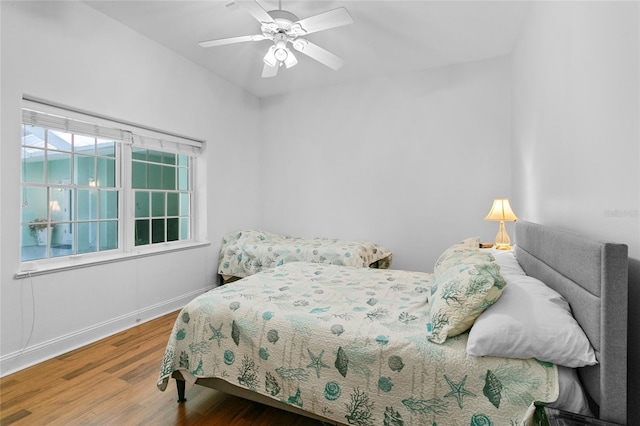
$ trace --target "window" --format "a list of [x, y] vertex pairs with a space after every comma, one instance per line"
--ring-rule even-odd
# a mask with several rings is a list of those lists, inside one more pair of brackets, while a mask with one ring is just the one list
[[21, 261], [27, 261], [118, 249], [120, 182], [118, 171], [118, 161], [121, 157], [118, 141], [28, 124], [22, 124], [22, 200]]
[[189, 157], [185, 155], [178, 155], [161, 151], [142, 149], [134, 147], [132, 151], [132, 185], [134, 189], [135, 205], [135, 246], [189, 239], [189, 208], [190, 202], [189, 183]]
[[170, 249], [179, 244], [194, 242], [195, 214], [194, 170], [202, 142], [162, 133], [33, 101], [24, 100], [21, 148], [21, 188], [22, 192], [21, 231], [21, 262], [54, 263], [80, 257], [99, 260], [109, 256], [125, 254], [146, 249], [154, 251]]

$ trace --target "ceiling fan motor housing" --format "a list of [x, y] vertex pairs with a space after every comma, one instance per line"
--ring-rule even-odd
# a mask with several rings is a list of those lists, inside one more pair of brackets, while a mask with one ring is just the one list
[[273, 18], [274, 22], [262, 22], [261, 28], [264, 36], [269, 37], [279, 33], [286, 34], [289, 38], [291, 40], [301, 35], [307, 34], [306, 32], [298, 22], [299, 18], [294, 14], [285, 10], [273, 10], [267, 13]]
[[[285, 10], [273, 10], [268, 12], [267, 12], [283, 29], [287, 30], [291, 25], [291, 23], [296, 22], [300, 19], [294, 14]], [[282, 22], [282, 26], [281, 24], [280, 20]]]

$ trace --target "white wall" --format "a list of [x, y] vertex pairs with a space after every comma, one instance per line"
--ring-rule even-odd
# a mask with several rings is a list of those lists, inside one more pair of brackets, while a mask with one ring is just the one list
[[[143, 321], [176, 309], [215, 283], [219, 245], [223, 234], [240, 227], [257, 225], [259, 140], [257, 125], [253, 128], [246, 123], [259, 123], [259, 103], [257, 99], [79, 2], [0, 2], [1, 30], [2, 93], [0, 146], [2, 175], [1, 220], [1, 357], [3, 374], [135, 324], [136, 318]], [[20, 108], [23, 93], [84, 110], [206, 140], [207, 167], [199, 168], [201, 211], [206, 214], [207, 236], [212, 245], [202, 248], [17, 280], [13, 276], [19, 267], [20, 242], [17, 224], [20, 219]], [[247, 167], [241, 175], [234, 173], [239, 163]]]
[[512, 195], [523, 219], [575, 230], [598, 239], [625, 243], [629, 246], [630, 266], [629, 277], [628, 424], [640, 424], [640, 330], [640, 169], [640, 8], [638, 2], [534, 2], [527, 14], [513, 55], [513, 135], [512, 158], [513, 182]]
[[529, 220], [550, 225], [562, 225], [599, 238], [628, 243], [631, 257], [640, 258], [640, 203], [639, 66], [638, 2], [541, 2], [532, 4], [513, 55], [514, 96], [513, 139], [513, 194], [521, 213]]
[[486, 241], [494, 241], [498, 228], [497, 223], [483, 221], [495, 197], [510, 197], [510, 125], [509, 62], [506, 57], [490, 60], [416, 72], [390, 77], [272, 97], [262, 100], [263, 125], [262, 200], [263, 225], [274, 232], [305, 236], [321, 236], [375, 241], [394, 251], [394, 268], [432, 272], [436, 257], [448, 246], [466, 237], [478, 235]]

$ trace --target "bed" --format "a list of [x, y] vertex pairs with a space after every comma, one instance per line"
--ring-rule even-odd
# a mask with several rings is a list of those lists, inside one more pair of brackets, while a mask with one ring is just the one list
[[368, 267], [384, 269], [390, 267], [392, 260], [392, 253], [384, 247], [376, 243], [365, 241], [353, 241], [325, 238], [304, 238], [287, 236], [254, 229], [247, 229], [227, 234], [223, 239], [219, 255], [218, 272], [224, 283], [232, 282], [270, 268], [289, 262], [302, 261], [359, 267]]
[[[176, 379], [179, 401], [185, 401], [185, 382], [198, 384], [333, 424], [519, 424], [532, 417], [533, 401], [551, 403], [562, 398], [563, 377], [578, 370], [591, 410], [599, 418], [624, 424], [626, 420], [626, 320], [627, 253], [625, 245], [595, 242], [569, 232], [525, 222], [516, 223], [516, 249], [509, 260], [500, 254], [478, 252], [478, 258], [493, 258], [483, 270], [494, 278], [474, 308], [484, 304], [470, 330], [459, 331], [438, 322], [441, 307], [456, 306], [461, 295], [451, 291], [449, 274], [478, 274], [477, 259], [467, 265], [464, 251], [478, 244], [471, 239], [448, 248], [436, 263], [433, 273], [355, 268], [347, 266], [300, 262], [284, 264], [210, 291], [191, 302], [179, 314], [167, 346], [158, 381], [158, 388], [165, 390], [171, 377]], [[480, 341], [482, 326], [514, 294], [518, 279], [543, 280], [544, 291], [558, 291], [568, 302], [581, 332], [585, 337], [594, 362], [584, 361], [585, 368], [567, 368], [543, 359], [469, 355], [470, 341]], [[500, 274], [495, 274], [494, 261], [502, 267]]]

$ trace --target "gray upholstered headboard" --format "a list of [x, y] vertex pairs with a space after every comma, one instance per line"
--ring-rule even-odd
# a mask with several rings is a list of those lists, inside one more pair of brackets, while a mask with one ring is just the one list
[[599, 418], [626, 425], [627, 397], [627, 329], [628, 291], [628, 257], [626, 244], [605, 243], [592, 240], [573, 232], [527, 222], [517, 222], [515, 226], [515, 255], [526, 273], [542, 281], [563, 295], [571, 306], [574, 316], [585, 332], [596, 351], [599, 365], [579, 369], [579, 374], [587, 392], [599, 408]]

